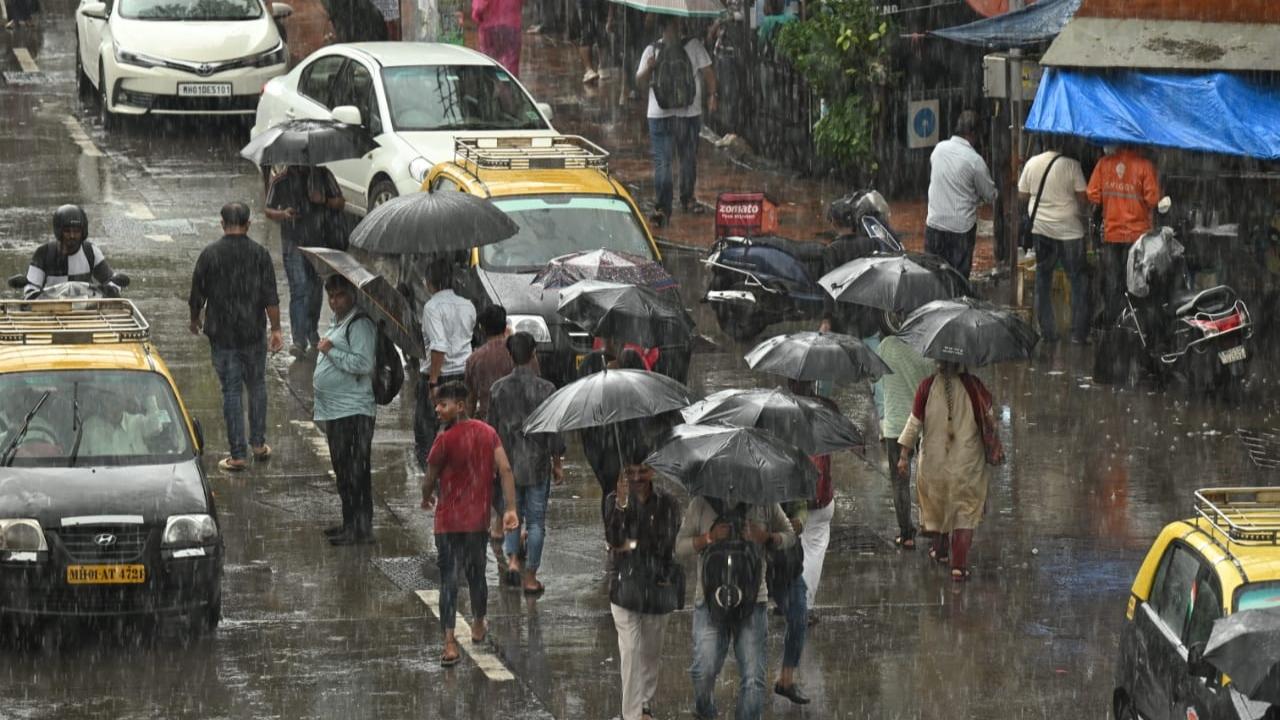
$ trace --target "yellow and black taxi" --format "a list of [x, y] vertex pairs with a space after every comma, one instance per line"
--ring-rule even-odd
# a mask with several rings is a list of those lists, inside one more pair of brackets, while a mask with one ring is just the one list
[[1236, 613], [1280, 606], [1280, 488], [1213, 488], [1195, 492], [1195, 516], [1167, 525], [1152, 545], [1131, 588], [1121, 642], [1113, 699], [1115, 717], [1121, 720], [1259, 720], [1280, 717], [1280, 708], [1250, 699], [1223, 674], [1202, 658], [1216, 621]]
[[198, 628], [212, 629], [220, 620], [223, 547], [212, 493], [201, 463], [201, 431], [188, 413], [170, 373], [151, 342], [149, 324], [130, 300], [96, 298], [72, 300], [0, 301], [0, 507], [0, 619], [9, 627], [49, 616], [183, 615]]
[[[519, 226], [518, 234], [502, 242], [473, 250], [465, 263], [467, 271], [455, 280], [455, 290], [480, 306], [497, 303], [506, 309], [512, 329], [531, 333], [538, 341], [542, 373], [558, 384], [572, 377], [581, 358], [592, 350], [593, 337], [557, 315], [558, 293], [532, 284], [533, 276], [555, 258], [576, 252], [609, 249], [660, 262], [660, 251], [633, 198], [608, 169], [608, 153], [584, 138], [573, 136], [541, 138], [471, 138], [455, 140], [455, 159], [435, 165], [423, 182], [424, 191], [461, 191], [489, 199]], [[422, 308], [421, 298], [413, 298], [415, 309]], [[422, 287], [422, 282], [411, 282], [409, 287]]]

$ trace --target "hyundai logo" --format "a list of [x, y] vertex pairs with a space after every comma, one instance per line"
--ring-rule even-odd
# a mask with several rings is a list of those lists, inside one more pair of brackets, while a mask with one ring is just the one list
[[113, 545], [116, 543], [117, 539], [115, 535], [108, 533], [105, 533], [95, 536], [94, 541], [97, 546], [102, 547], [108, 547]]

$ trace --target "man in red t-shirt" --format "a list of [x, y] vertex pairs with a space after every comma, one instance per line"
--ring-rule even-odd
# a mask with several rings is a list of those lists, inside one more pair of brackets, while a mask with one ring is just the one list
[[428, 469], [422, 487], [422, 508], [428, 510], [435, 508], [434, 535], [441, 578], [440, 615], [445, 644], [440, 664], [450, 666], [459, 662], [460, 654], [454, 633], [459, 570], [467, 577], [473, 613], [472, 641], [482, 642], [486, 634], [485, 617], [487, 608], [486, 545], [495, 471], [500, 477], [506, 510], [503, 517], [504, 529], [511, 531], [520, 527], [515, 505], [514, 479], [508, 459], [497, 432], [486, 423], [466, 418], [467, 388], [462, 382], [443, 383], [436, 391], [434, 407], [444, 429], [436, 437], [427, 458]]

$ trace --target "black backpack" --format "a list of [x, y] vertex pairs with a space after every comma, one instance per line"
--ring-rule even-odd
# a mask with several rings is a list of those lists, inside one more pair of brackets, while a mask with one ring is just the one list
[[727, 513], [722, 501], [708, 497], [709, 502], [719, 515], [717, 522], [726, 521], [733, 525], [734, 531], [730, 538], [713, 543], [702, 551], [701, 576], [705, 605], [713, 622], [722, 625], [734, 625], [748, 618], [755, 609], [758, 599], [762, 555], [757, 545], [742, 537], [740, 527], [746, 521], [740, 507]]
[[401, 390], [405, 379], [404, 371], [400, 356], [394, 343], [369, 316], [359, 312], [347, 325], [346, 331], [348, 342], [351, 326], [362, 317], [375, 325], [375, 349], [374, 370], [372, 374], [372, 385], [375, 402], [380, 405], [389, 405]]
[[697, 90], [696, 80], [692, 62], [682, 42], [672, 47], [666, 47], [665, 41], [659, 40], [654, 46], [657, 56], [657, 63], [653, 73], [652, 86], [655, 98], [660, 108], [667, 110], [685, 108], [694, 102]]

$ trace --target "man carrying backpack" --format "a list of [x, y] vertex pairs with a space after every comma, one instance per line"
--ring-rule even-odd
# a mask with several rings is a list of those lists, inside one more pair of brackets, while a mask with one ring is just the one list
[[695, 695], [695, 717], [709, 720], [718, 716], [713, 691], [731, 642], [734, 648], [741, 681], [734, 716], [736, 720], [756, 720], [762, 716], [765, 684], [767, 620], [765, 609], [767, 602], [764, 567], [765, 551], [790, 548], [797, 540], [790, 524], [779, 505], [730, 507], [718, 498], [694, 497], [688, 505], [677, 540], [676, 555], [682, 562], [698, 557], [697, 586], [693, 619], [693, 661], [690, 672]]
[[680, 157], [680, 199], [683, 211], [695, 213], [705, 212], [705, 208], [696, 202], [694, 195], [697, 173], [696, 164], [704, 93], [708, 111], [714, 113], [717, 107], [716, 79], [710, 57], [700, 39], [694, 37], [682, 40], [680, 17], [662, 16], [662, 38], [647, 47], [642, 55], [636, 77], [639, 85], [651, 84], [647, 114], [654, 165], [655, 213], [651, 220], [655, 226], [663, 227], [672, 213], [673, 189], [671, 168], [674, 154]]

